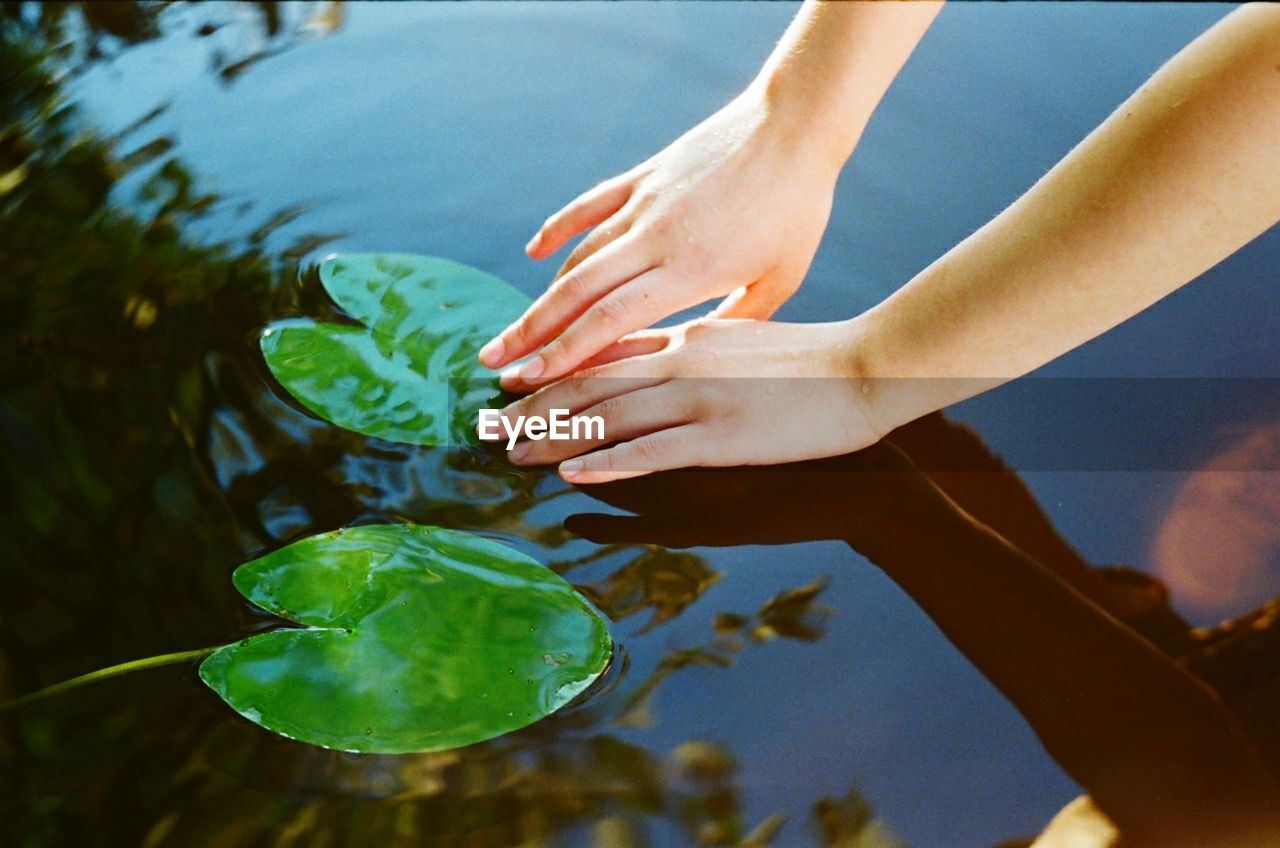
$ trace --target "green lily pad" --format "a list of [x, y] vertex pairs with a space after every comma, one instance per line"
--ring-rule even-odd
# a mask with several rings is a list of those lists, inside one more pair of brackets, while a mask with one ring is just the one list
[[356, 752], [395, 753], [437, 751], [471, 744], [521, 728], [558, 710], [589, 686], [607, 667], [612, 643], [604, 620], [567, 582], [535, 561], [495, 541], [457, 531], [413, 525], [360, 526], [307, 538], [237, 568], [232, 579], [238, 590], [256, 605], [306, 627], [273, 630], [218, 649], [200, 665], [200, 678], [240, 714], [277, 734], [324, 747]]
[[263, 332], [259, 343], [270, 370], [282, 386], [307, 409], [338, 426], [378, 438], [418, 445], [476, 444], [476, 409], [497, 404], [501, 395], [496, 376], [475, 359], [480, 347], [526, 310], [531, 300], [507, 283], [475, 268], [441, 258], [399, 254], [350, 254], [329, 258], [320, 267], [320, 281], [337, 305], [365, 326], [357, 327], [303, 320], [273, 322]]

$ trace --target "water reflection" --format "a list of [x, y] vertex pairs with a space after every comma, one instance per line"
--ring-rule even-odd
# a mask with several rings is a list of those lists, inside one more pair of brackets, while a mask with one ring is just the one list
[[[571, 535], [538, 509], [565, 493], [542, 474], [512, 470], [498, 452], [419, 449], [374, 442], [316, 421], [273, 393], [250, 344], [253, 331], [276, 316], [329, 309], [311, 269], [294, 270], [295, 259], [325, 243], [324, 234], [307, 234], [276, 255], [261, 249], [271, 232], [303, 214], [297, 207], [266, 216], [238, 239], [200, 240], [189, 230], [226, 200], [202, 189], [169, 136], [146, 137], [161, 105], [118, 137], [98, 137], [72, 106], [59, 105], [62, 75], [162, 32], [161, 9], [142, 4], [6, 6], [0, 55], [4, 77], [3, 286], [6, 362], [0, 417], [6, 505], [0, 524], [9, 543], [0, 598], [0, 686], [4, 699], [124, 658], [230, 639], [273, 623], [239, 602], [226, 579], [238, 561], [302, 535], [352, 524], [405, 518], [496, 535], [549, 553], [565, 546]], [[289, 742], [242, 721], [203, 691], [188, 668], [135, 675], [23, 707], [0, 718], [0, 842], [16, 843], [367, 845], [532, 843], [561, 834], [598, 845], [666, 843], [768, 844], [786, 817], [746, 818], [733, 753], [712, 741], [632, 738], [655, 723], [649, 707], [663, 683], [686, 668], [730, 666], [743, 647], [738, 631], [816, 639], [821, 628], [800, 624], [813, 589], [752, 614], [729, 611], [703, 643], [672, 646], [628, 680], [623, 663], [582, 703], [516, 734], [459, 751], [409, 757], [353, 757]], [[721, 574], [696, 555], [623, 545], [555, 559], [558, 572], [595, 575], [582, 587], [615, 622], [648, 612], [647, 629], [669, 621], [701, 596]], [[302, 7], [261, 4], [237, 42], [216, 18], [242, 14], [236, 7], [213, 6], [198, 35], [237, 43], [237, 51], [214, 50], [216, 72], [229, 81], [251, 62], [291, 44]], [[815, 812], [828, 839], [890, 844], [863, 801], [853, 794], [815, 800]]]
[[[1089, 793], [1063, 810], [1030, 845], [1041, 846], [1092, 845], [1160, 846], [1250, 846], [1280, 844], [1280, 761], [1275, 756], [1273, 722], [1258, 715], [1256, 687], [1233, 685], [1212, 670], [1259, 659], [1259, 644], [1247, 648], [1227, 642], [1239, 623], [1210, 634], [1192, 631], [1170, 611], [1162, 592], [1146, 592], [1146, 603], [1136, 603], [1132, 577], [1092, 571], [1053, 530], [1013, 474], [1005, 473], [971, 433], [935, 415], [902, 429], [883, 444], [854, 455], [788, 467], [677, 472], [589, 489], [591, 493], [633, 515], [579, 514], [566, 521], [573, 530], [602, 543], [643, 542], [668, 546], [778, 544], [826, 539], [843, 541], [878, 566], [908, 594], [955, 645], [1019, 710], [1050, 754]], [[926, 462], [946, 451], [977, 471], [927, 473], [911, 463], [912, 450]], [[1263, 610], [1248, 619], [1252, 629], [1275, 631], [1275, 610]], [[1252, 701], [1249, 712], [1233, 711], [1226, 704], [1242, 696]], [[1220, 685], [1216, 692], [1186, 670], [1186, 664]], [[795, 595], [806, 603], [816, 590]]]
[[[988, 454], [974, 435], [935, 418], [895, 434], [895, 443], [918, 467], [964, 469], [918, 474], [891, 450], [844, 458], [826, 466], [697, 474], [598, 491], [636, 516], [560, 519], [585, 501], [544, 474], [511, 469], [495, 452], [415, 449], [372, 441], [321, 423], [273, 392], [250, 343], [257, 328], [287, 314], [325, 315], [331, 307], [303, 261], [333, 235], [309, 230], [307, 205], [259, 211], [250, 198], [219, 196], [188, 162], [158, 103], [119, 135], [96, 133], [65, 88], [77, 73], [148, 40], [193, 35], [222, 87], [250, 86], [253, 63], [343, 24], [338, 5], [29, 4], [0, 6], [0, 381], [0, 527], [7, 549], [0, 563], [0, 699], [122, 660], [228, 641], [274, 623], [246, 608], [227, 581], [234, 565], [297, 537], [350, 524], [411, 520], [495, 535], [551, 563], [609, 614], [629, 654], [591, 698], [532, 727], [488, 744], [422, 757], [359, 757], [325, 752], [275, 737], [240, 719], [178, 667], [116, 680], [0, 717], [0, 844], [299, 845], [558, 844], [627, 845], [899, 845], [841, 764], [837, 788], [800, 782], [782, 802], [783, 771], [737, 737], [687, 729], [662, 693], [707, 689], [752, 701], [785, 658], [818, 656], [858, 588], [795, 571], [814, 555], [808, 546], [736, 595], [731, 560], [661, 545], [742, 545], [847, 538], [896, 578], [1013, 700], [1105, 812], [1140, 838], [1148, 821], [1122, 791], [1156, 760], [1106, 751], [1120, 788], [1076, 756], [1098, 749], [1072, 735], [1142, 715], [1150, 727], [1189, 727], [1195, 745], [1221, 731], [1221, 712], [1209, 707], [1207, 725], [1173, 712], [1202, 698], [1149, 652], [1102, 670], [1128, 678], [1154, 666], [1171, 695], [1155, 704], [1114, 703], [1115, 685], [1086, 677], [1111, 640], [1133, 641], [1080, 599], [1100, 605], [1182, 661], [1227, 703], [1270, 769], [1280, 760], [1274, 680], [1280, 679], [1276, 602], [1213, 631], [1192, 631], [1169, 610], [1164, 586], [1132, 571], [1092, 569], [1056, 532], [1021, 482]], [[1221, 788], [1247, 801], [1258, 793], [1241, 747], [1228, 739], [1203, 795], [1176, 801], [1216, 829]], [[1024, 576], [1052, 571], [1079, 596], [1044, 581], [984, 593], [954, 574], [991, 568], [989, 558]], [[1058, 671], [1101, 719], [1055, 716], [1043, 669]], [[1018, 615], [1035, 617], [1023, 648], [1033, 659], [1001, 654]], [[821, 728], [796, 725], [785, 743], [809, 757]], [[888, 753], [904, 784], [927, 779], [894, 748]], [[974, 799], [921, 797], [953, 817]], [[847, 712], [834, 713], [838, 733], [874, 733], [873, 719], [850, 732]], [[1036, 563], [1017, 557], [967, 518], [977, 519]], [[797, 702], [831, 698], [822, 691], [797, 693]], [[285, 225], [297, 236], [272, 248]], [[577, 531], [607, 543], [587, 548]], [[722, 683], [741, 670], [741, 689]]]

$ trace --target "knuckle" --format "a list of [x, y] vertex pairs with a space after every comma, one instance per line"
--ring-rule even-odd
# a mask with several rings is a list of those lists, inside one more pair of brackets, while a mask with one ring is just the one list
[[638, 464], [646, 466], [654, 464], [661, 458], [661, 445], [656, 439], [642, 439], [631, 443], [633, 459]]
[[564, 341], [558, 339], [546, 345], [540, 353], [549, 370], [556, 368], [562, 363], [568, 354], [567, 346]]
[[609, 472], [618, 470], [618, 449], [615, 448], [599, 453], [593, 461], [589, 463], [590, 470], [601, 472]]
[[594, 308], [600, 321], [608, 325], [624, 325], [635, 311], [630, 297], [617, 296], [604, 299]]
[[648, 224], [647, 229], [650, 236], [660, 239], [664, 239], [672, 235], [675, 225], [670, 215], [660, 214], [654, 217]]
[[625, 410], [625, 405], [621, 397], [611, 397], [595, 405], [591, 412], [602, 417], [608, 422], [615, 424], [620, 423], [621, 418]]
[[692, 393], [684, 403], [684, 412], [691, 420], [702, 421], [709, 418], [714, 408], [713, 402], [702, 392]]
[[548, 293], [557, 298], [565, 298], [574, 299], [582, 294], [582, 275], [571, 271], [558, 278], [548, 289]]
[[589, 397], [592, 381], [589, 372], [581, 372], [566, 377], [562, 382], [565, 400], [578, 409]]

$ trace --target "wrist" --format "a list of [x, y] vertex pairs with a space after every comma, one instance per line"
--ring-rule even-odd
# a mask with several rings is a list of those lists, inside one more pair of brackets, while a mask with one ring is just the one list
[[759, 131], [778, 147], [798, 161], [823, 167], [835, 178], [854, 150], [870, 117], [870, 112], [851, 108], [839, 102], [824, 102], [820, 92], [804, 86], [804, 81], [792, 79], [788, 67], [764, 69], [742, 95], [760, 115]]
[[882, 386], [877, 378], [869, 328], [860, 316], [837, 324], [838, 340], [835, 346], [837, 358], [836, 369], [848, 380], [855, 404], [864, 425], [877, 442], [902, 423], [894, 418], [885, 407]]
[[889, 354], [893, 350], [891, 330], [878, 309], [872, 309], [843, 323], [847, 352], [844, 368], [852, 383], [860, 409], [868, 425], [879, 438], [920, 417], [943, 408], [955, 399], [948, 399], [948, 379], [917, 376], [912, 366]]

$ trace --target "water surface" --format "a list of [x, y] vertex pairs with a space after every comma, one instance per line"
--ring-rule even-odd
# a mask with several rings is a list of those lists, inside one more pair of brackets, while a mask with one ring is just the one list
[[[4, 468], [5, 588], [0, 594], [0, 696], [15, 695], [111, 663], [230, 640], [267, 625], [230, 590], [235, 565], [301, 536], [350, 524], [410, 520], [491, 534], [553, 566], [607, 612], [627, 663], [583, 705], [498, 741], [424, 758], [365, 758], [329, 753], [270, 736], [229, 711], [182, 666], [110, 681], [5, 717], [0, 725], [0, 834], [15, 844], [506, 844], [543, 837], [559, 845], [730, 843], [778, 814], [789, 816], [776, 844], [806, 844], [871, 817], [911, 847], [985, 845], [1035, 833], [1078, 792], [1019, 715], [884, 572], [836, 541], [690, 547], [591, 542], [561, 526], [567, 515], [612, 509], [545, 474], [513, 470], [492, 454], [409, 448], [337, 431], [275, 396], [250, 341], [257, 328], [280, 316], [329, 310], [308, 267], [330, 250], [433, 253], [478, 266], [536, 294], [553, 269], [528, 262], [520, 249], [544, 216], [583, 189], [649, 155], [745, 86], [795, 10], [790, 4], [480, 4], [185, 6], [85, 27], [74, 11], [40, 25], [30, 3], [4, 30], [4, 117], [3, 170], [19, 181], [0, 195], [4, 363], [0, 372], [0, 468]], [[1180, 612], [1203, 623], [1243, 612], [1275, 594], [1276, 537], [1231, 522], [1276, 500], [1240, 500], [1195, 469], [1233, 451], [1257, 488], [1276, 492], [1280, 231], [1273, 230], [1208, 275], [1117, 330], [1043, 369], [1063, 389], [1008, 389], [953, 412], [1020, 473], [1054, 528], [1089, 561], [1166, 571]], [[830, 229], [806, 285], [778, 317], [818, 321], [867, 309], [1010, 202], [1182, 44], [1227, 12], [1224, 5], [962, 4], [948, 6], [894, 86], [841, 179]], [[1221, 592], [1188, 550], [1222, 551], [1251, 569], [1243, 590]], [[1102, 378], [1125, 378], [1118, 393], [1092, 388]]]

